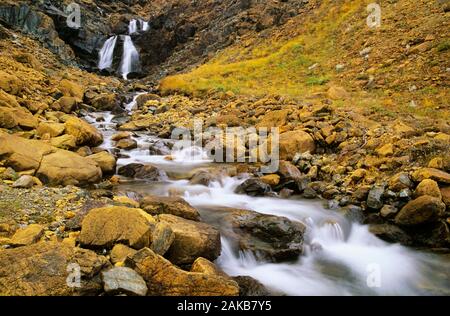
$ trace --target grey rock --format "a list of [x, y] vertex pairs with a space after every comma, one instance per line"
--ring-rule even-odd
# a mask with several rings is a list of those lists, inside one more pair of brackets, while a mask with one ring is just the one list
[[372, 209], [381, 209], [383, 205], [382, 198], [384, 191], [384, 187], [380, 186], [374, 186], [369, 192], [367, 200], [367, 206]]
[[142, 277], [136, 272], [133, 269], [125, 267], [115, 267], [107, 271], [102, 272], [101, 274], [105, 292], [112, 295], [120, 294], [124, 294], [136, 296], [146, 296], [148, 289], [146, 283]]
[[24, 175], [14, 182], [12, 186], [15, 188], [30, 188], [34, 185], [34, 181], [32, 176], [28, 175]]

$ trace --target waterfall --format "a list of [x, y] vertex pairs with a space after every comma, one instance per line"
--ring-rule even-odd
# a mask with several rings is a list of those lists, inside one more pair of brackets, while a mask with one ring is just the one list
[[124, 42], [123, 53], [119, 72], [120, 72], [125, 80], [127, 79], [127, 75], [132, 72], [138, 72], [140, 67], [139, 59], [139, 55], [132, 41], [131, 36], [127, 35], [124, 38]]
[[137, 32], [138, 31], [137, 24], [137, 20], [133, 19], [134, 20], [131, 20], [128, 27], [128, 31], [130, 35], [131, 35]]
[[113, 62], [113, 58], [115, 46], [117, 41], [117, 36], [113, 36], [108, 39], [105, 42], [99, 54], [99, 58], [98, 67], [101, 70], [109, 68], [111, 68]]
[[[128, 74], [140, 71], [139, 53], [133, 43], [131, 35], [138, 32], [139, 29], [145, 31], [149, 29], [149, 22], [134, 19], [129, 22], [128, 29], [128, 35], [124, 35], [123, 52], [121, 62], [118, 71], [126, 81]], [[113, 63], [114, 51], [117, 41], [118, 36], [111, 36], [104, 44], [99, 54], [98, 68], [101, 70], [111, 68]]]
[[144, 32], [149, 30], [149, 22], [141, 20], [140, 19], [141, 28], [142, 32], [143, 30]]

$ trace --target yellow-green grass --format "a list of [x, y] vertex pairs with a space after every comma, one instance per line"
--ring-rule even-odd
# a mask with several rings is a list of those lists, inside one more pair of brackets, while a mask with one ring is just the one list
[[[365, 1], [338, 1], [328, 0], [322, 2], [321, 6], [300, 26], [301, 35], [279, 42], [269, 39], [249, 49], [236, 46], [225, 50], [208, 63], [199, 67], [188, 73], [167, 77], [161, 83], [160, 88], [165, 92], [181, 92], [191, 94], [200, 94], [211, 91], [231, 91], [237, 94], [252, 95], [264, 95], [268, 94], [287, 95], [293, 97], [324, 90], [323, 86], [335, 75], [334, 69], [325, 66], [336, 51], [335, 32], [348, 16], [365, 5]], [[317, 63], [317, 67], [310, 67]]]

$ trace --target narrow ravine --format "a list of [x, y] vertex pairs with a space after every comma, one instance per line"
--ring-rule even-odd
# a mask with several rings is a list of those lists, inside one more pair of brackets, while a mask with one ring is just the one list
[[[379, 239], [370, 233], [367, 226], [363, 226], [342, 210], [326, 210], [320, 201], [310, 201], [264, 197], [253, 197], [234, 193], [235, 189], [246, 179], [242, 176], [232, 177], [225, 175], [216, 181], [211, 182], [208, 187], [201, 185], [190, 185], [188, 178], [196, 169], [204, 167], [223, 167], [211, 162], [201, 148], [189, 148], [171, 154], [172, 159], [168, 160], [164, 155], [149, 155], [150, 143], [157, 141], [157, 137], [144, 132], [136, 132], [133, 137], [138, 142], [138, 148], [128, 151], [121, 151], [121, 157], [118, 161], [118, 167], [132, 163], [152, 164], [167, 173], [167, 181], [157, 182], [130, 180], [119, 185], [115, 190], [120, 193], [133, 194], [168, 196], [173, 192], [181, 194], [186, 201], [199, 210], [203, 221], [216, 226], [224, 232], [223, 224], [218, 222], [214, 210], [225, 207], [230, 208], [252, 210], [260, 213], [286, 217], [293, 221], [303, 222], [307, 227], [304, 253], [296, 262], [282, 263], [269, 262], [257, 257], [253, 253], [241, 250], [235, 241], [222, 235], [222, 253], [216, 262], [230, 276], [247, 275], [258, 280], [274, 293], [285, 295], [449, 295], [450, 261], [448, 256], [426, 253], [395, 244], [389, 244]], [[86, 119], [104, 134], [103, 148], [110, 150], [114, 147], [110, 137], [116, 132], [116, 125], [110, 112], [89, 113]], [[136, 96], [125, 108], [130, 114], [136, 104]]]

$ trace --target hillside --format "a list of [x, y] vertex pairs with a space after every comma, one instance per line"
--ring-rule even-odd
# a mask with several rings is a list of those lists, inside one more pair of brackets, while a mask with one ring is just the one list
[[351, 95], [345, 103], [339, 101], [337, 105], [370, 107], [386, 113], [398, 111], [448, 118], [449, 112], [449, 35], [448, 6], [438, 1], [395, 1], [382, 3], [382, 27], [371, 29], [366, 24], [366, 6], [371, 1], [310, 1], [301, 11], [284, 25], [258, 34], [252, 33], [242, 36], [236, 44], [222, 51], [209, 62], [183, 74], [164, 79], [161, 84], [161, 91], [178, 91], [191, 94], [203, 93], [209, 91], [231, 91], [237, 94], [252, 95], [281, 95], [308, 98], [324, 94], [331, 85], [343, 86]]

